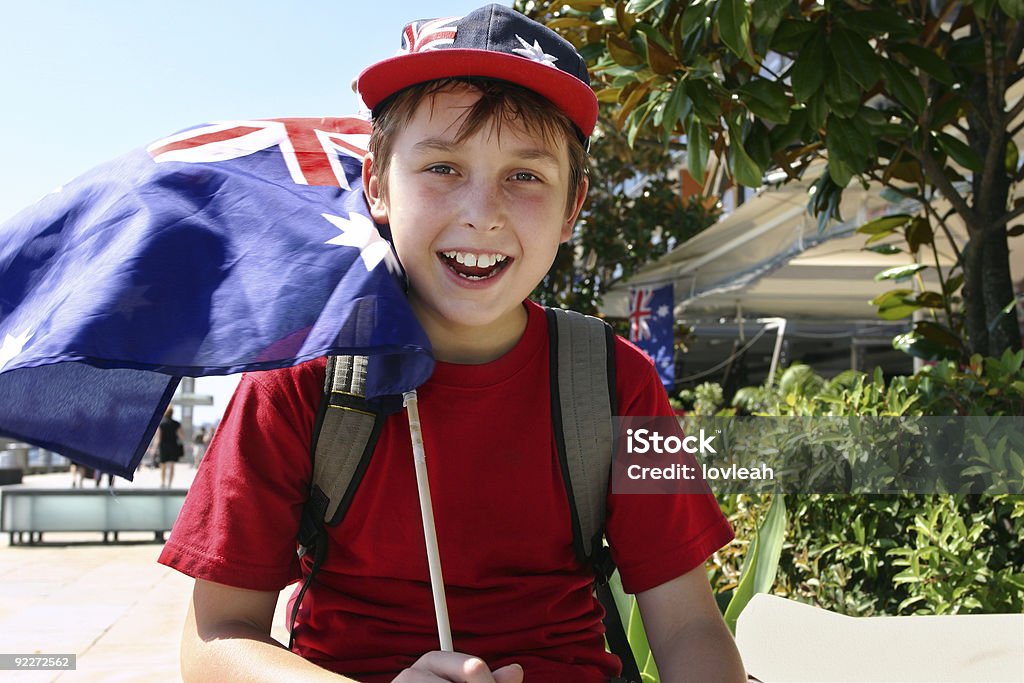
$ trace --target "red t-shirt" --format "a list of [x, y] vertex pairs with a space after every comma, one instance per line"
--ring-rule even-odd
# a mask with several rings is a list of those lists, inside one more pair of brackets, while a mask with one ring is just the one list
[[[417, 393], [455, 650], [480, 656], [494, 668], [516, 661], [524, 666], [528, 682], [605, 681], [620, 670], [617, 659], [604, 651], [602, 609], [592, 594], [590, 572], [575, 561], [568, 504], [552, 433], [549, 396], [547, 323], [542, 308], [528, 302], [528, 324], [522, 339], [505, 356], [484, 365], [440, 364]], [[193, 577], [253, 590], [277, 591], [302, 576], [294, 542], [311, 475], [309, 447], [314, 419], [325, 378], [324, 358], [292, 368], [245, 375], [208, 450], [160, 561]], [[304, 598], [297, 622], [295, 651], [323, 667], [366, 681], [387, 681], [438, 644], [407, 420], [404, 410], [386, 419], [373, 459], [342, 524], [331, 530], [327, 559]], [[698, 566], [733, 536], [712, 495], [608, 495], [607, 536], [627, 592], [649, 590]], [[671, 415], [671, 409], [650, 360], [621, 338], [615, 349], [621, 415]]]

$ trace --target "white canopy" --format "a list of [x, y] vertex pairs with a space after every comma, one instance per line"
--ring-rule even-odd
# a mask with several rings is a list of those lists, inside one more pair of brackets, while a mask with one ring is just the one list
[[[886, 255], [864, 250], [866, 235], [854, 232], [862, 224], [885, 215], [914, 212], [916, 202], [890, 203], [875, 186], [865, 189], [853, 183], [844, 193], [840, 212], [846, 222], [832, 223], [819, 235], [817, 221], [807, 211], [811, 179], [767, 188], [712, 226], [611, 289], [605, 297], [602, 313], [618, 318], [628, 315], [628, 288], [675, 283], [676, 318], [747, 317], [783, 317], [798, 320], [878, 320], [875, 307], [868, 303], [873, 297], [897, 287], [914, 288], [911, 282], [874, 281], [874, 276], [885, 269], [915, 262], [911, 254]], [[955, 251], [943, 235], [938, 241], [944, 267], [955, 263]], [[938, 289], [933, 268], [922, 272], [927, 287]], [[960, 250], [966, 241], [965, 232], [954, 224], [954, 241]], [[1014, 273], [1024, 273], [1024, 260], [1019, 249], [1014, 254]], [[917, 260], [928, 265], [935, 264], [930, 249], [922, 249]], [[889, 238], [888, 242], [905, 249], [907, 245]]]

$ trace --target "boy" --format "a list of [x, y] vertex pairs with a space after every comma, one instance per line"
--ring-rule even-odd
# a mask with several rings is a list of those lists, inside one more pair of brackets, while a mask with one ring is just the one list
[[[555, 450], [549, 406], [546, 320], [541, 308], [525, 300], [551, 265], [559, 244], [569, 238], [587, 191], [584, 147], [598, 112], [582, 58], [558, 35], [507, 8], [491, 5], [461, 18], [416, 22], [405, 29], [405, 53], [367, 68], [358, 78], [357, 89], [374, 114], [374, 130], [362, 172], [369, 213], [388, 233], [409, 279], [409, 302], [431, 341], [438, 367], [418, 394], [456, 653], [430, 652], [438, 647], [407, 427], [402, 413], [387, 417], [363, 481], [342, 523], [331, 529], [327, 559], [302, 602], [291, 653], [269, 637], [278, 592], [309, 569], [294, 553], [300, 512], [309, 492], [312, 427], [324, 380], [325, 359], [244, 378], [214, 439], [161, 561], [197, 578], [183, 640], [182, 664], [185, 680], [339, 680], [339, 673], [361, 681], [466, 681], [485, 683], [605, 681], [618, 672], [618, 660], [606, 652], [590, 571], [574, 557], [568, 503]], [[710, 496], [608, 496], [607, 533], [627, 591], [636, 592], [663, 680], [744, 680], [739, 657], [715, 605], [702, 566], [709, 554], [731, 539], [731, 530]], [[615, 349], [620, 414], [671, 415], [651, 362], [620, 339]]]

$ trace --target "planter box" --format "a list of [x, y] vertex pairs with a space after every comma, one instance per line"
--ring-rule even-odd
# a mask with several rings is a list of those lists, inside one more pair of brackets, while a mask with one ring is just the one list
[[1024, 614], [886, 617], [849, 617], [775, 596], [758, 594], [751, 600], [738, 619], [736, 638], [747, 672], [763, 683], [829, 682], [958, 682], [962, 683], [1024, 681]]

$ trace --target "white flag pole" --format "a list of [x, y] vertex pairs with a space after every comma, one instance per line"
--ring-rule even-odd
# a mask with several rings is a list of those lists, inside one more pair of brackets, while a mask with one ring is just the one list
[[453, 652], [453, 646], [446, 601], [428, 480], [424, 447], [418, 410], [416, 390], [403, 393], [403, 402], [407, 409], [419, 497], [433, 598], [441, 651]]

